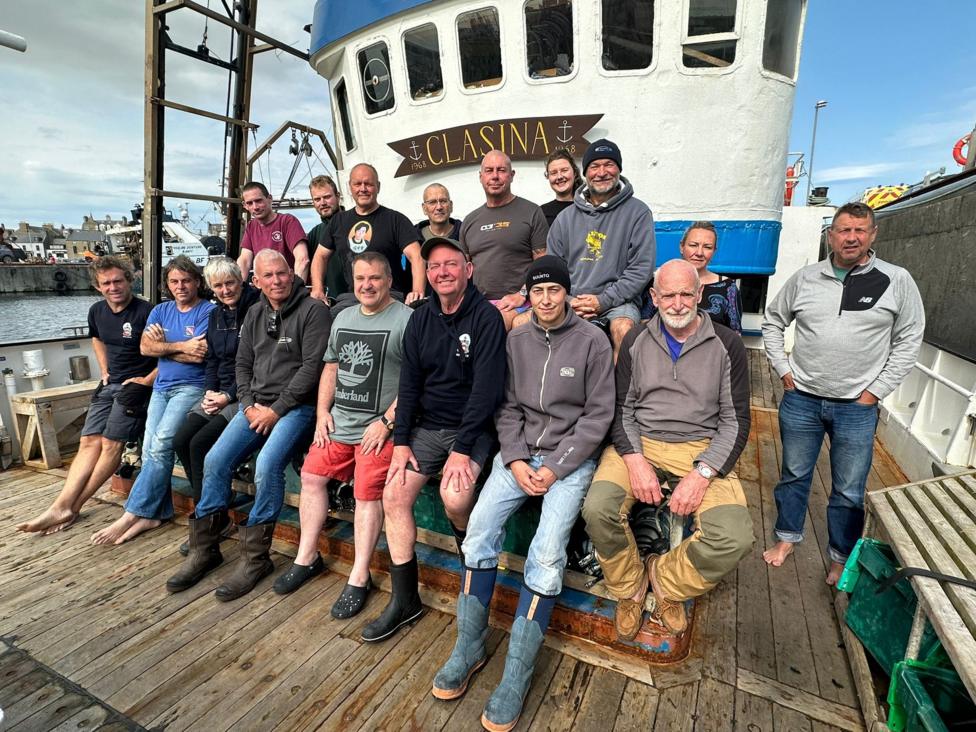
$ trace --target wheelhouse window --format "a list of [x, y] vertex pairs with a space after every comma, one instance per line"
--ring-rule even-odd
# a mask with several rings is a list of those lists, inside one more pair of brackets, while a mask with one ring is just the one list
[[654, 0], [602, 0], [602, 65], [604, 69], [613, 71], [643, 69], [649, 67], [652, 61], [654, 9]]
[[503, 74], [500, 41], [499, 23], [497, 10], [492, 7], [460, 14], [457, 21], [458, 43], [460, 54], [462, 81], [466, 89], [475, 89], [501, 84]]
[[360, 74], [362, 81], [365, 106], [367, 114], [376, 114], [393, 108], [395, 101], [391, 76], [389, 52], [385, 43], [379, 42], [362, 49], [357, 55]]
[[689, 7], [687, 38], [683, 45], [683, 66], [690, 68], [727, 67], [735, 61], [737, 38], [735, 33], [737, 0], [689, 0]]
[[763, 68], [793, 79], [796, 75], [796, 61], [802, 15], [803, 0], [779, 0], [768, 3], [764, 35], [763, 56]]
[[335, 88], [335, 95], [337, 108], [338, 108], [341, 130], [346, 151], [351, 151], [355, 146], [355, 140], [352, 129], [349, 111], [348, 93], [345, 79], [341, 77]]
[[415, 100], [434, 98], [440, 96], [443, 91], [443, 84], [437, 28], [431, 22], [406, 31], [403, 37], [404, 51], [411, 98]]
[[529, 0], [525, 3], [526, 53], [529, 76], [534, 79], [544, 79], [567, 75], [572, 72], [574, 63], [572, 0]]

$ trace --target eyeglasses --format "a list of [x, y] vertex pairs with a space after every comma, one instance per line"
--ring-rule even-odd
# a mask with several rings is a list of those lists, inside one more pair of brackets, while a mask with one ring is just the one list
[[433, 206], [438, 205], [445, 206], [451, 203], [450, 199], [442, 198], [438, 199], [425, 200], [423, 203], [428, 206]]
[[698, 298], [698, 292], [685, 292], [685, 291], [674, 293], [657, 293], [656, 290], [657, 298], [663, 302], [669, 303], [674, 301], [679, 298], [684, 301], [697, 302]]
[[273, 339], [278, 340], [280, 333], [281, 321], [279, 311], [271, 310], [266, 313], [266, 331], [268, 336]]
[[849, 227], [841, 229], [831, 227], [833, 232], [841, 236], [847, 236], [854, 235], [859, 238], [866, 236], [874, 231], [875, 227], [863, 228], [865, 227]]

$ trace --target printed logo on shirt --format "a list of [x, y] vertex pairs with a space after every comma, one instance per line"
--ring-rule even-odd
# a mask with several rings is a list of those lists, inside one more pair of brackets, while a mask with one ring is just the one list
[[858, 301], [859, 303], [863, 303], [868, 304], [874, 301], [872, 297], [861, 297]]
[[383, 357], [389, 336], [389, 331], [358, 331], [339, 329], [335, 336], [335, 346], [338, 357], [337, 386], [335, 394], [335, 404], [343, 409], [376, 413], [380, 410], [379, 400], [381, 396], [383, 369]]
[[575, 367], [562, 367], [560, 370], [560, 376], [567, 377], [575, 377]]
[[195, 333], [195, 325], [186, 325], [184, 328], [184, 335], [188, 338], [194, 337]]
[[591, 230], [586, 237], [586, 241], [588, 256], [581, 256], [580, 261], [596, 262], [601, 260], [603, 255], [602, 252], [603, 244], [607, 235], [599, 231]]
[[461, 353], [455, 354], [464, 359], [470, 358], [471, 336], [465, 332], [458, 337], [461, 349]]
[[133, 334], [133, 328], [131, 322], [126, 322], [122, 324], [122, 338], [131, 339]]
[[348, 244], [353, 253], [358, 254], [365, 252], [370, 243], [372, 236], [372, 226], [368, 221], [360, 220], [353, 225], [350, 230], [348, 236]]
[[282, 242], [283, 236], [281, 232], [276, 230], [272, 232], [271, 236], [271, 240], [276, 243]]
[[498, 229], [503, 229], [508, 228], [512, 225], [510, 221], [503, 221], [499, 222], [482, 225], [479, 230], [483, 232], [492, 231]]

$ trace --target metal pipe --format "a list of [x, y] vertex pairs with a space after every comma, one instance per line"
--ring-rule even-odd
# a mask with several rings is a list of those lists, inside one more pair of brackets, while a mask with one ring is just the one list
[[818, 120], [819, 110], [827, 106], [827, 100], [821, 100], [816, 102], [815, 107], [815, 112], [812, 135], [808, 176], [806, 201], [806, 205], [809, 205], [813, 177], [814, 163], [814, 156], [816, 136]]
[[[238, 28], [237, 33], [235, 89], [231, 115], [235, 120], [246, 120], [248, 108], [247, 99], [249, 92], [248, 77], [251, 72], [252, 58], [247, 52], [250, 38], [247, 33]], [[226, 186], [229, 196], [238, 196], [246, 147], [246, 129], [240, 125], [228, 125], [228, 132], [231, 139], [228, 168], [226, 172]], [[241, 223], [242, 209], [240, 203], [231, 200], [226, 207], [227, 246], [226, 251], [229, 256], [236, 258], [239, 253], [241, 238]], [[236, 6], [239, 25], [251, 27], [255, 23], [256, 0], [239, 0]]]
[[976, 392], [968, 390], [925, 366], [919, 363], [913, 365], [924, 374], [955, 392], [968, 399], [972, 399], [976, 395]]
[[26, 52], [27, 48], [27, 41], [22, 37], [6, 31], [0, 30], [0, 46], [4, 46], [20, 52]]

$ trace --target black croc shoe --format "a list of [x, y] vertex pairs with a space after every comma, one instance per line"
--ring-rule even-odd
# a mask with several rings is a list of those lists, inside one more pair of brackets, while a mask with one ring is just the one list
[[312, 564], [308, 566], [292, 563], [288, 570], [279, 576], [276, 580], [273, 587], [274, 592], [280, 595], [285, 595], [295, 591], [307, 581], [325, 571], [324, 561], [319, 553]]
[[347, 619], [353, 617], [359, 613], [365, 605], [369, 593], [373, 588], [372, 576], [368, 576], [366, 585], [363, 587], [358, 587], [347, 583], [339, 597], [331, 608], [331, 614], [334, 619]]

